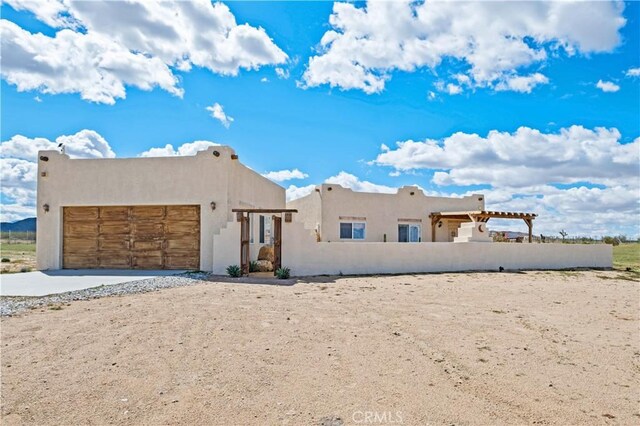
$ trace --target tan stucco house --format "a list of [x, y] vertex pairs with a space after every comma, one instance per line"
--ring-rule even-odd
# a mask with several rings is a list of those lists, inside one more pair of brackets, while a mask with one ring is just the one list
[[445, 219], [435, 227], [435, 240], [433, 236], [429, 213], [444, 211], [471, 211], [484, 210], [484, 196], [480, 194], [459, 198], [426, 196], [420, 188], [413, 186], [400, 187], [395, 194], [358, 192], [337, 184], [324, 184], [318, 186], [309, 195], [287, 203], [288, 208], [298, 209], [297, 217], [307, 228], [315, 230], [318, 241], [335, 242], [452, 242], [458, 235], [458, 230], [462, 221], [458, 219]]
[[[37, 198], [38, 212], [37, 269], [84, 268], [198, 269], [211, 270], [213, 266], [213, 238], [233, 217], [232, 208], [285, 208], [285, 189], [267, 179], [240, 163], [233, 149], [223, 146], [215, 146], [191, 156], [176, 157], [106, 159], [73, 159], [56, 151], [39, 152]], [[259, 236], [259, 226], [253, 226], [256, 245], [268, 230]]]
[[73, 159], [57, 151], [40, 151], [38, 162], [37, 203], [38, 236], [37, 241], [37, 269], [153, 269], [204, 270], [224, 274], [227, 266], [238, 264], [246, 274], [263, 246], [273, 247], [273, 267], [288, 266], [295, 275], [350, 273], [397, 273], [509, 268], [518, 269], [585, 267], [611, 267], [611, 246], [601, 245], [527, 244], [492, 244], [486, 224], [491, 217], [524, 219], [530, 230], [535, 214], [485, 211], [484, 196], [477, 194], [460, 198], [428, 197], [418, 187], [402, 187], [392, 194], [356, 192], [336, 184], [323, 184], [303, 198], [287, 203], [285, 189], [244, 166], [233, 149], [225, 146], [213, 146], [192, 156], [176, 157], [109, 159]]

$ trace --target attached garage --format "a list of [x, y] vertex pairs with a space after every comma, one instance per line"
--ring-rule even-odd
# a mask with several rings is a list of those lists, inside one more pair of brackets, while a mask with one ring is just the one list
[[90, 268], [139, 269], [200, 269], [200, 205], [145, 205], [143, 206], [111, 206], [63, 207], [63, 268], [70, 269]]

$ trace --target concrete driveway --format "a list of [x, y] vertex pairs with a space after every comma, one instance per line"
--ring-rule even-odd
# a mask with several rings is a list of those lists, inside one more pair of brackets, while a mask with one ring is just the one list
[[185, 272], [174, 270], [57, 270], [53, 271], [41, 271], [0, 275], [0, 296], [42, 296], [62, 293], [106, 285], [110, 285], [163, 276], [173, 275]]

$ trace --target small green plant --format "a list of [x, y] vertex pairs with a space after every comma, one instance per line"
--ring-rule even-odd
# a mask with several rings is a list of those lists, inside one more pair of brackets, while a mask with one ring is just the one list
[[9, 263], [12, 261], [8, 258], [2, 258], [1, 261], [3, 263]]
[[257, 261], [251, 261], [249, 265], [249, 272], [258, 272], [258, 265]]
[[226, 268], [226, 270], [227, 274], [231, 277], [240, 277], [241, 275], [241, 268], [237, 265], [231, 265]]
[[279, 279], [288, 279], [290, 276], [290, 269], [286, 267], [280, 267], [282, 268], [278, 268], [275, 272], [275, 276]]
[[20, 270], [21, 273], [31, 272], [32, 269], [29, 267], [22, 267]]

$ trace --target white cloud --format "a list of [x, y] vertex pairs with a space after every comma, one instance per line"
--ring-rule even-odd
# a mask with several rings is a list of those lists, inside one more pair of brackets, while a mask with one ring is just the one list
[[440, 185], [463, 185], [490, 184], [496, 186], [527, 186], [539, 184], [588, 182], [606, 185], [626, 179], [637, 179], [640, 143], [640, 137], [632, 143], [623, 144], [618, 129], [596, 128], [592, 130], [579, 126], [572, 126], [554, 133], [545, 133], [526, 127], [521, 127], [514, 133], [490, 131], [485, 138], [476, 134], [456, 133], [442, 140], [408, 141], [398, 142], [395, 149], [381, 152], [373, 163], [390, 167], [400, 171], [435, 169], [434, 182]]
[[288, 170], [272, 171], [261, 175], [273, 181], [277, 182], [281, 182], [294, 179], [304, 179], [308, 177], [308, 174], [302, 172], [297, 168], [292, 170]]
[[57, 150], [59, 144], [64, 144], [65, 153], [73, 158], [114, 158], [115, 154], [106, 140], [99, 134], [92, 130], [84, 129], [72, 135], [63, 135], [56, 138], [54, 142], [44, 138], [30, 138], [20, 135], [16, 135], [0, 144], [0, 156], [3, 158], [13, 158], [26, 160], [31, 162], [36, 161], [38, 151], [43, 150]]
[[500, 91], [504, 91], [508, 90], [523, 93], [530, 93], [535, 86], [542, 84], [547, 84], [549, 81], [547, 77], [540, 73], [535, 73], [527, 76], [510, 76], [496, 85], [496, 90]]
[[287, 201], [291, 201], [296, 199], [301, 198], [311, 193], [315, 188], [317, 186], [312, 184], [307, 186], [299, 187], [295, 185], [290, 185], [286, 190], [286, 197]]
[[181, 1], [140, 1], [123, 2], [109, 1], [96, 2], [68, 0], [48, 1], [8, 0], [12, 7], [33, 12], [38, 19], [58, 29], [54, 37], [27, 32], [12, 22], [1, 20], [2, 40], [2, 77], [21, 91], [36, 90], [46, 93], [79, 93], [83, 99], [95, 102], [113, 104], [117, 99], [126, 97], [126, 86], [134, 86], [147, 91], [157, 86], [177, 96], [182, 96], [183, 90], [172, 70], [189, 71], [193, 65], [224, 75], [237, 75], [240, 69], [257, 69], [265, 65], [283, 64], [289, 58], [269, 37], [263, 29], [237, 23], [234, 16], [226, 5], [205, 0]]
[[[584, 2], [421, 2], [397, 1], [389, 2], [369, 1], [364, 8], [348, 3], [334, 3], [333, 12], [329, 19], [330, 28], [321, 39], [317, 55], [310, 58], [303, 76], [304, 85], [311, 87], [325, 84], [343, 89], [358, 89], [370, 94], [381, 92], [394, 70], [410, 72], [423, 68], [435, 70], [445, 58], [458, 61], [468, 66], [468, 70], [454, 78], [459, 86], [498, 88], [528, 93], [536, 85], [548, 82], [542, 74], [520, 75], [522, 71], [533, 65], [544, 63], [549, 55], [564, 51], [568, 56], [576, 53], [611, 52], [620, 41], [619, 30], [626, 22], [622, 15], [624, 5], [618, 1]], [[460, 75], [468, 77], [463, 82]], [[453, 87], [449, 92], [459, 90]]]
[[640, 77], [640, 67], [635, 67], [637, 68], [630, 68], [626, 71], [625, 75], [628, 77]]
[[60, 143], [64, 144], [66, 154], [73, 158], [112, 158], [116, 155], [104, 138], [94, 131], [84, 129], [75, 134], [59, 136], [54, 142], [44, 138], [30, 138], [20, 135], [16, 135], [0, 144], [0, 164], [2, 180], [1, 192], [4, 196], [14, 200], [14, 203], [2, 203], [2, 221], [9, 221], [16, 220], [26, 217], [35, 215], [37, 168], [37, 154], [39, 150], [57, 150]]
[[356, 176], [341, 170], [340, 173], [325, 180], [325, 183], [331, 183], [338, 184], [344, 187], [349, 188], [355, 191], [362, 192], [385, 193], [395, 193], [398, 189], [391, 187], [377, 184], [367, 181], [362, 181]]
[[167, 144], [163, 147], [158, 147], [152, 148], [140, 154], [140, 157], [155, 157], [178, 156], [192, 156], [197, 154], [197, 152], [206, 150], [211, 146], [219, 146], [220, 144], [209, 141], [195, 141], [190, 143], [185, 143], [179, 146], [177, 150], [171, 144]]
[[260, 81], [260, 82], [264, 83], [268, 83], [269, 81], [270, 80], [266, 77], [262, 77]]
[[620, 86], [612, 82], [608, 81], [599, 80], [596, 84], [596, 87], [603, 91], [604, 92], [616, 92], [620, 90]]
[[282, 67], [279, 67], [275, 68], [275, 71], [279, 79], [288, 79], [290, 75], [290, 74], [289, 70], [281, 68]]
[[225, 128], [229, 128], [234, 119], [226, 114], [223, 109], [223, 106], [218, 103], [215, 103], [211, 106], [206, 107], [206, 110], [210, 112], [212, 117], [220, 121]]
[[[640, 215], [638, 196], [640, 192], [640, 138], [623, 144], [619, 130], [601, 128], [589, 129], [579, 126], [572, 126], [554, 133], [543, 133], [535, 129], [521, 127], [514, 133], [490, 131], [485, 138], [475, 134], [456, 133], [442, 140], [406, 141], [397, 143], [395, 149], [382, 150], [373, 163], [392, 167], [396, 173], [424, 169], [434, 170], [432, 182], [440, 186], [442, 193], [448, 193], [447, 186], [489, 185], [489, 189], [481, 191], [475, 189], [465, 194], [480, 192], [486, 193], [487, 208], [510, 211], [532, 211], [541, 215], [536, 221], [536, 232], [558, 233], [560, 227], [565, 227], [573, 234], [600, 236], [604, 234], [621, 233], [636, 236], [640, 231], [637, 219]], [[520, 224], [495, 222], [501, 226], [514, 227]]]

